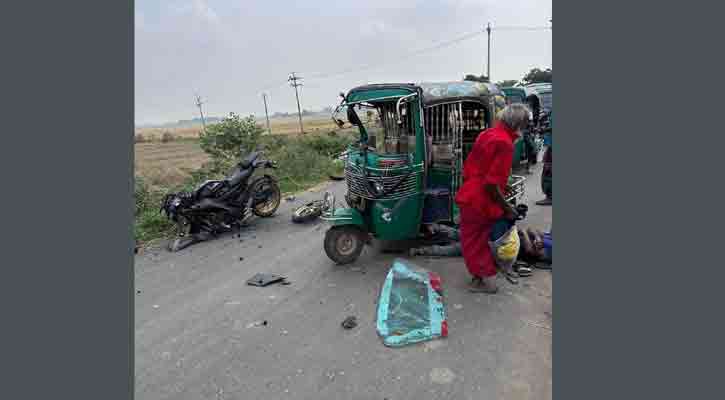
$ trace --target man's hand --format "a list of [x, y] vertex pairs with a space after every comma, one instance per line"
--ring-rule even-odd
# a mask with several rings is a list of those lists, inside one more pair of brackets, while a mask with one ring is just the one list
[[510, 203], [506, 201], [504, 195], [501, 190], [497, 185], [491, 184], [484, 185], [485, 189], [496, 203], [503, 209], [504, 213], [504, 217], [508, 219], [513, 220], [517, 219], [519, 214], [516, 210]]

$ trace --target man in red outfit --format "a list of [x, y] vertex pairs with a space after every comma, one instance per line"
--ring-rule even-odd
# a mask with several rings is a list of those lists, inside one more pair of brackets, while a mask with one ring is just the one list
[[527, 126], [530, 112], [524, 104], [510, 104], [502, 111], [500, 120], [495, 126], [480, 133], [471, 152], [466, 158], [463, 170], [463, 184], [455, 198], [460, 210], [460, 232], [464, 261], [473, 278], [470, 290], [474, 292], [496, 293], [497, 289], [494, 280], [497, 271], [495, 262], [488, 243], [493, 226], [501, 217], [515, 218], [517, 213], [514, 207], [505, 200], [504, 193], [510, 175], [514, 150], [514, 142], [521, 134], [521, 130]]

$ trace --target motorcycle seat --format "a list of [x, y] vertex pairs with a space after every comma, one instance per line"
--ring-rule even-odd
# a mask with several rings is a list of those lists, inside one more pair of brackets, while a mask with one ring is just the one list
[[239, 163], [239, 164], [243, 169], [247, 169], [251, 167], [259, 156], [260, 156], [261, 152], [257, 151], [253, 151], [255, 152], [252, 152]]

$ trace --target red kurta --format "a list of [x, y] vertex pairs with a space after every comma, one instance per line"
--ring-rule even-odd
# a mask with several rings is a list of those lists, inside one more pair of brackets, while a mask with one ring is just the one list
[[456, 196], [456, 201], [461, 211], [460, 234], [464, 260], [469, 271], [474, 277], [486, 277], [496, 275], [495, 261], [488, 245], [490, 233], [496, 221], [503, 216], [503, 210], [484, 189], [484, 184], [496, 184], [504, 191], [508, 182], [512, 164], [514, 149], [513, 142], [518, 137], [517, 133], [509, 130], [505, 125], [498, 123], [495, 127], [482, 132], [477, 138], [472, 150], [465, 162], [463, 172], [463, 184]]

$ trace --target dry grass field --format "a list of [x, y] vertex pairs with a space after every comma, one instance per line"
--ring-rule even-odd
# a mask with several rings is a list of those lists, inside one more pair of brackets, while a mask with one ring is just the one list
[[135, 174], [144, 178], [150, 184], [157, 187], [167, 187], [181, 184], [189, 176], [189, 172], [200, 167], [209, 158], [202, 150], [197, 141], [189, 140], [180, 140], [165, 143], [157, 142], [135, 143]]
[[[142, 135], [145, 141], [160, 141], [164, 133], [170, 133], [176, 139], [190, 139], [198, 137], [202, 129], [201, 125], [191, 127], [149, 128], [139, 128], [135, 129], [135, 135]], [[330, 117], [315, 115], [315, 116], [303, 117], [303, 126], [306, 133], [325, 132], [337, 128]], [[270, 125], [273, 134], [299, 134], [299, 124], [297, 116], [294, 117], [281, 117], [270, 119]], [[258, 119], [258, 123], [266, 129], [266, 120], [262, 119]]]
[[[194, 127], [172, 128], [140, 128], [135, 130], [136, 135], [141, 134], [146, 141], [135, 143], [135, 174], [143, 178], [151, 185], [157, 187], [171, 187], [181, 183], [189, 176], [189, 172], [198, 168], [209, 159], [196, 140], [201, 130], [201, 126]], [[299, 134], [299, 123], [297, 117], [273, 118], [270, 122], [273, 134]], [[336, 128], [331, 119], [319, 116], [303, 118], [303, 124], [306, 132], [311, 134], [327, 132]], [[174, 140], [162, 142], [161, 138], [166, 131], [174, 136]], [[266, 120], [259, 123], [266, 128]]]

